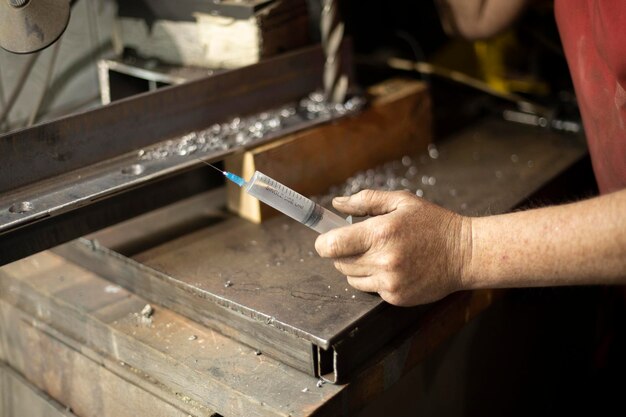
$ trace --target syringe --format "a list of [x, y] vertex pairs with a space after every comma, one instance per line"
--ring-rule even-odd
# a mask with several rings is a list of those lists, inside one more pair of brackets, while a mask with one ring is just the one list
[[324, 233], [335, 228], [349, 225], [350, 223], [338, 215], [328, 210], [311, 200], [260, 172], [256, 171], [250, 180], [246, 182], [244, 179], [230, 172], [224, 171], [204, 161], [201, 161], [221, 172], [227, 179], [245, 189], [247, 193], [268, 205], [319, 233]]

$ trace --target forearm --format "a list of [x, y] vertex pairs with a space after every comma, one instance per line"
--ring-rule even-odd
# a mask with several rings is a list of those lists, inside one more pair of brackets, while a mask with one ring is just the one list
[[461, 36], [468, 39], [477, 39], [486, 38], [494, 35], [508, 27], [521, 13], [529, 0], [435, 0], [442, 20], [444, 28], [449, 35], [454, 35]]
[[496, 216], [472, 219], [472, 241], [471, 260], [463, 275], [463, 287], [469, 289], [565, 285], [626, 283], [626, 190], [576, 203]]

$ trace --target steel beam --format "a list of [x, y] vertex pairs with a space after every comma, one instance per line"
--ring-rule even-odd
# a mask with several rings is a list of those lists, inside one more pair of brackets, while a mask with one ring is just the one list
[[[111, 224], [114, 219], [123, 220], [122, 216], [105, 216], [96, 221], [85, 221], [78, 227], [71, 226], [71, 212], [78, 216], [91, 205], [177, 174], [200, 164], [198, 158], [214, 161], [288, 133], [330, 120], [327, 116], [310, 120], [296, 115], [284, 121], [280, 129], [266, 133], [253, 143], [235, 144], [227, 148], [200, 152], [192, 155], [174, 154], [145, 161], [138, 157], [138, 150], [167, 145], [169, 140], [184, 140], [185, 135], [240, 116], [247, 116], [289, 104], [295, 106], [300, 99], [322, 86], [323, 53], [319, 47], [312, 47], [275, 58], [244, 68], [223, 73], [119, 101], [95, 110], [70, 116], [31, 128], [0, 136], [0, 239], [3, 243], [0, 253], [0, 265], [67, 241]], [[55, 222], [54, 217], [65, 215], [64, 221]], [[144, 208], [148, 211], [158, 206]], [[170, 199], [165, 204], [175, 201]]]

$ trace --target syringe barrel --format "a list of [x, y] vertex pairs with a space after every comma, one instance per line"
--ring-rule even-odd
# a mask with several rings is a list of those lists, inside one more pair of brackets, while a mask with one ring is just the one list
[[256, 171], [245, 187], [247, 193], [272, 207], [286, 215], [320, 233], [324, 233], [335, 228], [350, 225], [347, 221], [336, 214], [326, 209], [300, 194], [275, 180], [260, 172]]

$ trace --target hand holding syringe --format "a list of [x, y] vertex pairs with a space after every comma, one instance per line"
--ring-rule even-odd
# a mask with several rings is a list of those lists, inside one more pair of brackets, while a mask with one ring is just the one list
[[232, 173], [218, 169], [218, 168], [204, 161], [201, 161], [221, 172], [227, 179], [245, 189], [247, 193], [268, 205], [319, 233], [323, 233], [336, 228], [349, 225], [350, 223], [338, 215], [324, 208], [318, 204], [260, 172], [256, 171], [248, 183], [242, 178]]

